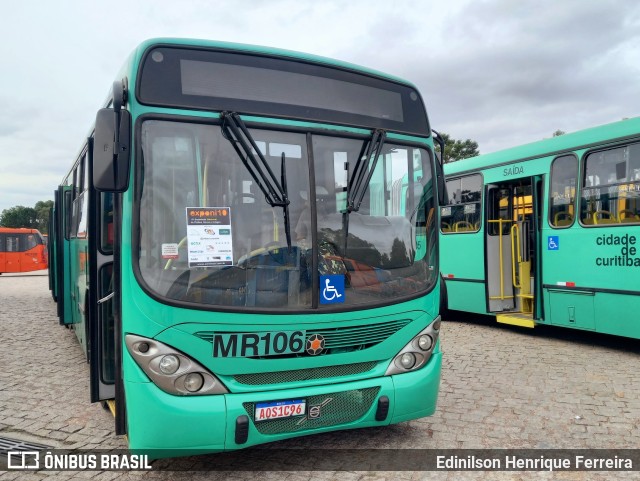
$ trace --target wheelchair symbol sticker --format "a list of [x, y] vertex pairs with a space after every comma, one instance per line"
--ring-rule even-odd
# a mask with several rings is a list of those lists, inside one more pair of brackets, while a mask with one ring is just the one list
[[343, 303], [345, 298], [345, 282], [344, 275], [320, 275], [320, 303], [324, 304]]
[[548, 236], [548, 250], [559, 250], [559, 236]]

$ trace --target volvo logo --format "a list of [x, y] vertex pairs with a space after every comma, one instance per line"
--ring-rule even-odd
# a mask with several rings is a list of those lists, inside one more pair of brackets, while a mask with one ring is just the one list
[[317, 419], [321, 417], [322, 412], [322, 408], [326, 406], [333, 401], [333, 398], [326, 398], [321, 404], [317, 405], [309, 406], [307, 414], [296, 423], [296, 425], [300, 425], [304, 423], [310, 419]]

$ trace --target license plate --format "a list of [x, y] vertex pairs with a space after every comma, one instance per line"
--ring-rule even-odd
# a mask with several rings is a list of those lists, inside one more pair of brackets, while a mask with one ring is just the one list
[[305, 415], [306, 411], [306, 400], [286, 400], [284, 401], [257, 403], [255, 406], [254, 421], [258, 422], [261, 421]]

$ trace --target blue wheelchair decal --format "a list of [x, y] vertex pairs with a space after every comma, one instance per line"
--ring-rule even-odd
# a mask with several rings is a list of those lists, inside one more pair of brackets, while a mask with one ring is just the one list
[[548, 250], [559, 250], [559, 236], [548, 236]]
[[344, 275], [320, 275], [320, 303], [324, 304], [343, 303], [345, 299], [345, 282]]

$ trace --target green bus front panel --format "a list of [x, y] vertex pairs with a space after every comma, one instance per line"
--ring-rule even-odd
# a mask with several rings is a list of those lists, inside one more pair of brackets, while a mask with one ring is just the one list
[[[435, 412], [441, 368], [441, 352], [434, 353], [425, 367], [413, 372], [390, 376], [305, 387], [301, 384], [297, 387], [269, 391], [209, 396], [173, 396], [162, 391], [151, 382], [125, 381], [130, 448], [134, 450], [149, 450], [153, 457], [163, 457], [237, 449], [299, 436], [338, 430], [388, 425], [430, 415]], [[303, 398], [310, 405], [322, 405], [320, 418], [312, 419], [302, 416], [253, 422], [255, 403]], [[236, 420], [243, 415], [250, 419], [247, 443], [235, 444]], [[377, 400], [384, 396], [390, 400], [389, 413], [384, 421], [376, 421]]]
[[[234, 449], [304, 435], [344, 429], [384, 425], [431, 415], [435, 411], [441, 373], [441, 351], [438, 343], [427, 363], [418, 370], [385, 377], [385, 372], [395, 356], [415, 335], [432, 323], [437, 314], [439, 290], [437, 286], [427, 296], [398, 304], [377, 308], [338, 313], [303, 314], [251, 314], [182, 309], [162, 304], [148, 297], [134, 279], [132, 271], [126, 270], [123, 279], [123, 292], [128, 293], [122, 305], [123, 335], [130, 333], [152, 338], [180, 351], [200, 363], [224, 383], [230, 394], [177, 396], [164, 392], [149, 379], [123, 345], [123, 372], [130, 448], [151, 450], [151, 456], [162, 457]], [[344, 353], [276, 359], [214, 358], [210, 333], [218, 331], [251, 332], [304, 329], [311, 333], [315, 329], [357, 326], [369, 323], [392, 323], [402, 321], [395, 333], [383, 338], [375, 346]], [[235, 442], [235, 427], [238, 416], [253, 416], [255, 403], [304, 398], [310, 404], [322, 404], [329, 399], [319, 419], [300, 422], [300, 418], [257, 422], [250, 421], [248, 441], [239, 446]], [[378, 398], [388, 396], [390, 403], [389, 413], [383, 421], [375, 421]], [[287, 378], [297, 370], [313, 372], [313, 376]]]

